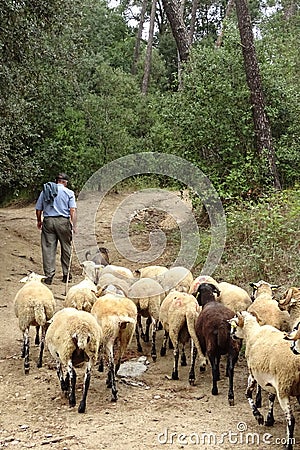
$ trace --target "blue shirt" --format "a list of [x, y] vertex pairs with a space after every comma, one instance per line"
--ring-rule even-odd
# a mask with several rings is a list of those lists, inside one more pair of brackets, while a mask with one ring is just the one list
[[43, 211], [43, 217], [49, 217], [62, 216], [68, 218], [70, 217], [70, 208], [76, 208], [76, 204], [75, 195], [73, 191], [67, 188], [62, 184], [57, 184], [58, 190], [57, 196], [54, 199], [53, 205], [51, 207], [50, 203], [45, 201], [43, 191], [41, 192], [37, 201], [35, 209], [38, 210]]

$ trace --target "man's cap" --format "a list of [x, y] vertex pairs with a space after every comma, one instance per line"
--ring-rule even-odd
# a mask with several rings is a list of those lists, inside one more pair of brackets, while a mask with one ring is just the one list
[[56, 178], [56, 181], [61, 180], [65, 181], [69, 181], [69, 178], [67, 174], [63, 173], [59, 173]]

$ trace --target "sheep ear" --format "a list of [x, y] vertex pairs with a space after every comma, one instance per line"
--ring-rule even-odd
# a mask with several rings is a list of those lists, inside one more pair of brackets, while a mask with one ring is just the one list
[[271, 290], [275, 290], [279, 288], [281, 285], [271, 285], [270, 288], [271, 286]]
[[28, 281], [29, 277], [30, 276], [27, 276], [18, 281], [22, 283], [26, 283]]
[[257, 289], [258, 287], [257, 283], [253, 282], [250, 282], [249, 285], [251, 287], [254, 289]]

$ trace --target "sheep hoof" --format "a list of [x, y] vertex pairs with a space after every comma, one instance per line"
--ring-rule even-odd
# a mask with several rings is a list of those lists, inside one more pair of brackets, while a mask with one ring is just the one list
[[267, 419], [264, 424], [264, 425], [268, 427], [272, 427], [274, 425], [275, 421], [274, 419], [268, 419], [267, 417]]
[[177, 372], [173, 372], [172, 375], [172, 379], [175, 380], [179, 380], [179, 377]]
[[78, 408], [78, 413], [84, 413], [85, 411], [85, 405], [82, 405], [81, 402]]
[[189, 383], [191, 386], [195, 386], [195, 379], [189, 379]]
[[234, 399], [233, 398], [229, 398], [228, 400], [229, 404], [229, 406], [234, 406]]
[[255, 415], [255, 417], [259, 425], [264, 425], [264, 420], [263, 416], [259, 413], [260, 414]]
[[114, 396], [111, 398], [111, 402], [115, 402], [113, 403], [117, 402], [117, 396]]
[[28, 375], [29, 373], [29, 368], [25, 368], [24, 371], [25, 375]]
[[157, 358], [157, 357], [156, 353], [155, 355], [151, 355], [152, 357], [153, 362], [156, 362]]
[[160, 356], [162, 356], [162, 357], [166, 355], [166, 348], [164, 347], [162, 347], [160, 351]]
[[211, 390], [212, 394], [213, 395], [218, 395], [218, 389], [216, 388], [212, 388], [212, 392]]

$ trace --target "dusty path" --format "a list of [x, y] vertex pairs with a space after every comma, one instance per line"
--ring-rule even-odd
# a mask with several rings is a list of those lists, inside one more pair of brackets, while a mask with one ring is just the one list
[[[86, 414], [78, 414], [76, 408], [70, 409], [65, 398], [61, 396], [55, 369], [50, 354], [46, 351], [42, 369], [36, 369], [37, 347], [31, 346], [31, 370], [28, 376], [23, 375], [23, 362], [20, 356], [21, 336], [13, 310], [13, 299], [20, 286], [18, 282], [30, 269], [41, 274], [40, 236], [35, 223], [34, 204], [26, 207], [0, 209], [0, 255], [1, 259], [0, 288], [0, 447], [14, 449], [33, 448], [37, 449], [86, 450], [111, 449], [134, 450], [159, 448], [176, 449], [188, 448], [215, 449], [281, 449], [280, 441], [285, 435], [285, 420], [277, 403], [275, 410], [276, 425], [270, 429], [256, 424], [244, 395], [247, 375], [245, 360], [241, 355], [235, 374], [235, 407], [230, 407], [227, 402], [227, 380], [224, 374], [224, 361], [221, 368], [220, 395], [215, 397], [211, 395], [211, 373], [209, 368], [205, 373], [198, 373], [195, 386], [188, 385], [188, 367], [180, 367], [180, 381], [169, 380], [172, 369], [172, 351], [154, 363], [149, 358], [150, 346], [144, 344], [144, 350], [149, 362], [147, 371], [132, 385], [118, 381], [119, 399], [116, 404], [110, 403], [110, 391], [106, 388], [104, 375], [94, 370], [88, 397]], [[107, 246], [111, 251], [112, 260], [121, 264], [127, 263], [115, 253], [110, 240], [110, 222], [113, 211], [124, 196], [115, 194], [107, 197], [103, 205], [97, 231], [99, 244]], [[65, 286], [60, 282], [61, 274], [58, 270], [52, 289], [60, 309], [63, 305]], [[294, 449], [300, 448], [299, 413], [297, 405], [293, 402], [295, 408], [297, 444]], [[81, 270], [75, 255], [72, 266], [75, 282], [81, 279]], [[78, 369], [78, 398], [81, 390], [82, 372]], [[168, 263], [172, 248], [159, 263]], [[135, 342], [134, 338], [129, 356], [135, 356]], [[267, 411], [267, 399], [264, 395], [263, 413]], [[158, 332], [158, 349], [161, 343], [162, 332]]]

